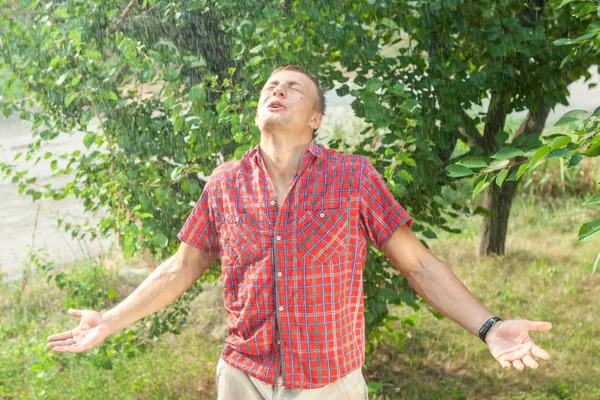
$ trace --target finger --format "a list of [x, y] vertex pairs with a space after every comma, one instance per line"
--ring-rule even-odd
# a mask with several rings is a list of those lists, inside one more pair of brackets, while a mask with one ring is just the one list
[[73, 333], [72, 330], [71, 330], [50, 336], [46, 339], [50, 342], [59, 340], [63, 340], [68, 339], [73, 337]]
[[511, 363], [507, 361], [502, 360], [498, 360], [498, 361], [501, 365], [504, 370], [509, 370], [511, 367]]
[[528, 321], [527, 327], [529, 330], [540, 331], [547, 331], [551, 329], [553, 325], [549, 322], [535, 321]]
[[54, 350], [58, 352], [59, 352], [80, 353], [88, 349], [84, 346], [80, 344], [74, 344], [76, 345], [64, 346], [60, 346], [54, 347]]
[[72, 339], [69, 339], [61, 341], [56, 341], [49, 343], [48, 343], [47, 347], [50, 348], [51, 348], [59, 346], [66, 346], [71, 345], [76, 343], [74, 339], [70, 338]]
[[81, 318], [82, 317], [82, 313], [81, 310], [72, 309], [68, 309], [68, 313], [72, 316], [77, 318]]
[[543, 359], [546, 360], [550, 359], [550, 354], [538, 346], [536, 345], [534, 345], [531, 350], [531, 353], [535, 356]]
[[526, 356], [522, 358], [522, 362], [528, 367], [534, 369], [538, 368], [539, 364], [529, 355], [526, 355]]
[[522, 360], [514, 360], [512, 363], [513, 367], [519, 371], [522, 371], [524, 368], [524, 364], [520, 361]]

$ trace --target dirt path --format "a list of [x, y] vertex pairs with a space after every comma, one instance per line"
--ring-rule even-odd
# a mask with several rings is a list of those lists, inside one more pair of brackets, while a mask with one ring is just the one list
[[[96, 220], [100, 217], [86, 214], [82, 205], [75, 198], [58, 201], [43, 198], [34, 203], [29, 196], [18, 194], [17, 187], [8, 180], [0, 180], [0, 270], [9, 276], [17, 276], [24, 269], [30, 245], [36, 248], [45, 248], [49, 257], [58, 265], [107, 252], [114, 240], [101, 239], [92, 241], [72, 239], [70, 235], [57, 227], [55, 216], [74, 223], [83, 223], [87, 220]], [[14, 115], [7, 119], [0, 119], [0, 160], [12, 161], [17, 153], [26, 151], [32, 137], [31, 131]], [[77, 149], [83, 149], [82, 134], [76, 133], [71, 136], [59, 137], [47, 147], [48, 151], [57, 152], [71, 152]], [[36, 176], [40, 186], [50, 182], [59, 186], [70, 180], [64, 177], [51, 178], [51, 171], [47, 163], [41, 162], [34, 167], [30, 168], [31, 176]], [[15, 162], [20, 169], [27, 166], [23, 156]]]

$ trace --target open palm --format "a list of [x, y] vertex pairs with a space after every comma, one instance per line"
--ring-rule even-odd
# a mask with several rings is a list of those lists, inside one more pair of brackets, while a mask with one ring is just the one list
[[64, 352], [79, 353], [90, 349], [101, 343], [110, 333], [110, 329], [102, 317], [101, 313], [89, 310], [79, 310], [69, 309], [69, 314], [74, 317], [81, 319], [79, 326], [71, 330], [67, 331], [48, 337], [48, 347], [58, 352]]
[[523, 370], [525, 366], [535, 369], [539, 366], [532, 356], [538, 357], [545, 360], [549, 359], [550, 355], [544, 350], [535, 344], [529, 335], [529, 330], [540, 331], [547, 331], [551, 329], [552, 325], [548, 322], [541, 322], [525, 320], [507, 320], [498, 322], [490, 331], [486, 337], [486, 342], [491, 353], [496, 360], [501, 364], [503, 368], [508, 370], [512, 366], [519, 371]]

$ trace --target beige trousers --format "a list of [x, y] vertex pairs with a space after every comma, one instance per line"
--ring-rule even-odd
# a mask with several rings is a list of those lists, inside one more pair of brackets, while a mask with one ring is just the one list
[[230, 365], [220, 357], [216, 368], [217, 382], [217, 400], [314, 400], [318, 399], [337, 400], [368, 400], [367, 386], [360, 368], [341, 378], [323, 387], [315, 389], [293, 389], [284, 387], [281, 375], [276, 385], [272, 385], [262, 381]]

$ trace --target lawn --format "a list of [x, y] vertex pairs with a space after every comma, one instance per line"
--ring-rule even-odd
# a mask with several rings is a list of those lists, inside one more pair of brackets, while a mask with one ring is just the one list
[[[592, 275], [592, 264], [600, 248], [597, 240], [584, 243], [576, 243], [576, 231], [580, 224], [593, 218], [597, 211], [579, 206], [582, 201], [574, 199], [537, 203], [520, 196], [515, 202], [510, 223], [506, 256], [477, 258], [480, 217], [456, 220], [455, 224], [464, 230], [461, 235], [440, 234], [439, 240], [429, 241], [432, 252], [447, 263], [474, 293], [496, 314], [504, 318], [520, 317], [550, 321], [555, 325], [550, 332], [533, 334], [536, 341], [550, 352], [553, 359], [543, 362], [538, 370], [503, 371], [479, 340], [448, 320], [438, 320], [424, 309], [415, 314], [417, 321], [413, 328], [398, 327], [406, 337], [399, 343], [384, 339], [369, 356], [363, 375], [378, 392], [370, 394], [372, 399], [469, 399], [474, 398], [513, 399], [587, 399], [600, 398], [597, 378], [600, 374], [600, 331], [597, 308], [600, 291], [600, 272]], [[218, 286], [205, 285], [206, 290], [194, 301], [190, 320], [180, 335], [167, 334], [146, 343], [146, 351], [135, 353], [133, 357], [104, 348], [81, 355], [55, 354], [45, 348], [45, 337], [71, 327], [76, 320], [65, 314], [66, 294], [45, 281], [41, 275], [33, 274], [24, 282], [4, 282], [0, 284], [0, 399], [46, 398], [127, 399], [215, 399], [215, 367], [225, 335], [225, 315]], [[91, 261], [84, 262], [67, 269], [73, 277], [94, 281], [96, 293], [110, 293], [114, 303], [128, 294], [143, 278], [146, 271], [134, 262], [124, 268], [117, 255], [103, 261], [105, 268], [90, 275]], [[414, 313], [409, 307], [392, 309], [393, 314], [407, 316]]]

